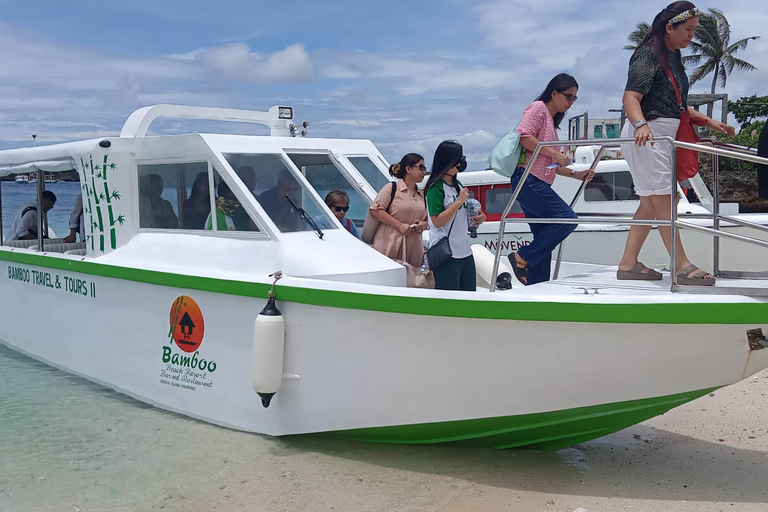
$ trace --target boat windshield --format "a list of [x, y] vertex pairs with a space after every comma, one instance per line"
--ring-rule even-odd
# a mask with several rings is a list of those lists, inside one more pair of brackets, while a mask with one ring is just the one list
[[296, 176], [279, 154], [226, 153], [224, 157], [239, 176], [253, 173], [255, 183], [245, 185], [250, 189], [267, 214], [282, 232], [310, 231], [314, 230], [312, 224], [302, 215], [302, 211], [323, 229], [332, 229], [337, 226], [328, 217], [327, 209], [319, 204], [308, 190]]
[[[342, 192], [348, 197], [348, 204], [349, 210], [343, 215], [357, 226], [361, 228], [365, 219], [369, 203], [353, 185], [350, 177], [335, 164], [327, 154], [318, 154], [296, 153], [289, 152], [288, 156], [302, 173], [321, 198], [332, 201], [340, 194], [328, 195], [331, 191]], [[342, 197], [336, 200], [343, 202]], [[336, 206], [332, 204], [326, 206]]]
[[390, 180], [368, 156], [347, 156], [347, 158], [350, 162], [360, 173], [370, 185], [373, 189], [375, 193], [378, 193]]

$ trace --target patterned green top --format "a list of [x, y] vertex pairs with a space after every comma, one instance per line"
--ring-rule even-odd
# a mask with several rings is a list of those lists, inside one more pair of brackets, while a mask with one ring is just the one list
[[[658, 118], [680, 118], [680, 112], [673, 85], [667, 73], [661, 67], [653, 47], [645, 46], [639, 49], [630, 60], [628, 79], [625, 90], [642, 93], [641, 107], [645, 120], [651, 120]], [[687, 97], [689, 86], [688, 78], [678, 53], [668, 50], [670, 69], [677, 82], [684, 107], [687, 108]]]

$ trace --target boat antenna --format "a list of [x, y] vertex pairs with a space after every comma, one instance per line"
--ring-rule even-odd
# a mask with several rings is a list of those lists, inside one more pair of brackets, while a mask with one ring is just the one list
[[324, 234], [311, 217], [307, 213], [304, 209], [296, 205], [287, 193], [285, 197], [291, 204], [299, 213], [303, 219], [304, 219], [311, 225], [318, 235], [322, 241]]
[[32, 135], [33, 143], [33, 147], [36, 147], [36, 140], [37, 136], [36, 133], [33, 132]]

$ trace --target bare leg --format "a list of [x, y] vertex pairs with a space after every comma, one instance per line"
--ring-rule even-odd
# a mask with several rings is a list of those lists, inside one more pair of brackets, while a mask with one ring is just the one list
[[[656, 219], [661, 220], [669, 220], [671, 215], [671, 195], [655, 195], [651, 196], [654, 206]], [[677, 255], [677, 263], [675, 271], [680, 272], [683, 268], [688, 267], [691, 263], [684, 250], [679, 229], [677, 229], [676, 237]], [[659, 226], [659, 232], [661, 236], [668, 253], [671, 253], [671, 230], [669, 226]], [[714, 278], [710, 274], [706, 274], [705, 278], [709, 279]]]
[[[628, 235], [624, 253], [620, 261], [618, 266], [620, 270], [630, 270], [637, 264], [640, 251], [651, 229], [651, 226], [637, 225], [631, 225]], [[640, 196], [640, 205], [633, 219], [654, 220], [656, 211], [651, 196]], [[644, 273], [649, 271], [645, 268]]]

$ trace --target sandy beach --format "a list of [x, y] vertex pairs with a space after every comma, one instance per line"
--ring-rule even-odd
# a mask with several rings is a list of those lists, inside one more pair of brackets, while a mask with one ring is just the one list
[[310, 436], [277, 439], [225, 429], [153, 408], [0, 347], [0, 380], [5, 391], [0, 399], [0, 511], [13, 511], [332, 511], [531, 511], [570, 512], [581, 506], [589, 512], [616, 511], [763, 511], [768, 509], [768, 371], [702, 398], [652, 420], [601, 439], [556, 452], [421, 446], [377, 445]]

